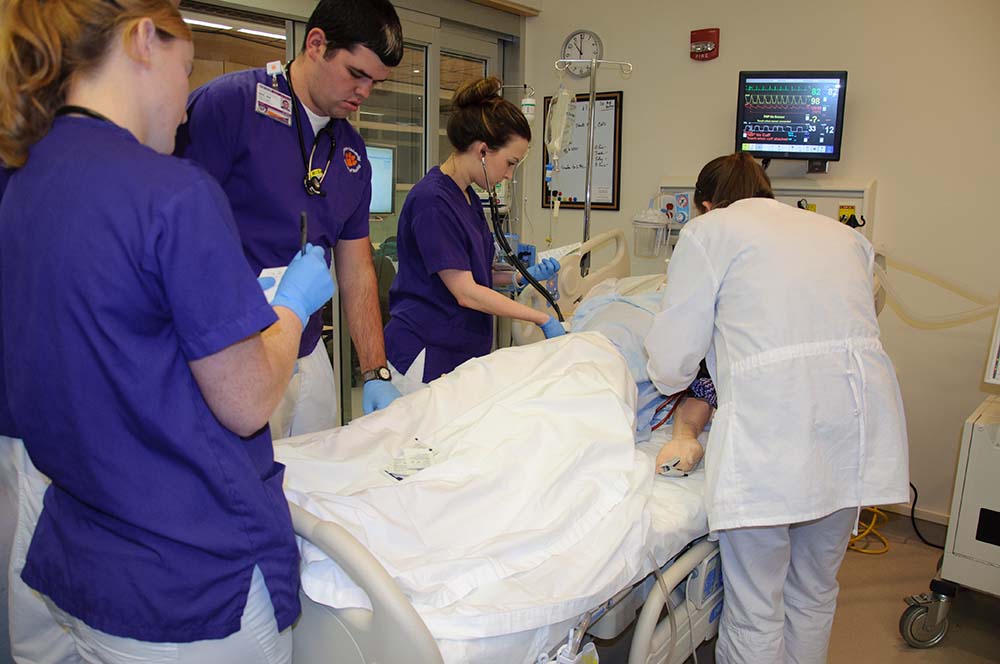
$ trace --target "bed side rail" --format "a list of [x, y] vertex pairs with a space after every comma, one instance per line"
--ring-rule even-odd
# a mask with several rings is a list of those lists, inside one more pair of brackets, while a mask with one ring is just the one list
[[293, 660], [294, 664], [346, 664], [350, 662], [389, 664], [443, 664], [441, 655], [433, 636], [407, 598], [375, 557], [345, 529], [338, 524], [320, 519], [295, 504], [289, 503], [294, 530], [330, 557], [368, 594], [373, 611], [358, 609], [335, 609], [315, 603], [302, 594], [303, 614], [293, 630], [294, 645]]
[[[584, 243], [578, 249], [561, 258], [561, 268], [558, 276], [559, 306], [567, 321], [571, 319], [573, 313], [583, 298], [593, 286], [608, 278], [622, 278], [630, 275], [630, 261], [624, 232], [618, 228], [598, 235]], [[515, 345], [524, 345], [542, 340], [544, 336], [539, 327], [531, 323], [516, 320], [512, 322], [512, 332]], [[598, 267], [592, 265], [587, 276], [583, 276], [580, 265], [584, 257], [600, 250], [614, 242], [614, 252], [608, 263]], [[523, 290], [518, 297], [519, 302], [543, 312], [552, 312], [547, 303], [535, 290], [529, 287]]]
[[[666, 599], [660, 584], [656, 583], [652, 587], [637, 620], [628, 659], [628, 664], [647, 664], [650, 656], [658, 620]], [[702, 539], [682, 553], [662, 575], [664, 583], [670, 593], [705, 559], [714, 553], [718, 548], [717, 542], [711, 542], [706, 539]], [[676, 634], [670, 633], [670, 639], [675, 638]]]

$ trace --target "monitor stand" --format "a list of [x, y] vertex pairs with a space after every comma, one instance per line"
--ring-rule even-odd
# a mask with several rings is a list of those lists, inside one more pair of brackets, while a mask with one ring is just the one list
[[807, 173], [813, 174], [814, 173], [818, 173], [823, 174], [828, 173], [828, 160], [808, 160], [807, 169]]

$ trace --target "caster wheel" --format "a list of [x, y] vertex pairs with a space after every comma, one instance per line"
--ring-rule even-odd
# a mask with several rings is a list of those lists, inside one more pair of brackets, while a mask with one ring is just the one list
[[899, 624], [899, 630], [906, 643], [914, 648], [923, 649], [930, 648], [937, 645], [945, 637], [948, 627], [948, 621], [946, 617], [939, 625], [933, 626], [927, 625], [928, 607], [920, 605], [908, 606], [901, 616]]

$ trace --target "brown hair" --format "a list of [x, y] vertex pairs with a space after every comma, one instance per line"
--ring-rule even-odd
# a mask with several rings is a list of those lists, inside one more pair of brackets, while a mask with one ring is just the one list
[[0, 160], [12, 168], [24, 165], [29, 148], [49, 131], [56, 111], [64, 104], [69, 84], [73, 77], [100, 67], [118, 34], [129, 47], [140, 21], [146, 17], [152, 20], [161, 39], [191, 39], [191, 33], [173, 2], [163, 0], [4, 0], [0, 27], [0, 89], [7, 90], [0, 98]]
[[360, 45], [368, 48], [376, 54], [384, 65], [395, 68], [402, 60], [404, 48], [401, 24], [393, 5], [387, 0], [320, 0], [314, 9], [305, 28], [302, 49], [304, 53], [309, 34], [313, 28], [321, 28], [327, 41], [324, 57], [331, 58], [336, 50], [341, 48], [351, 50]]
[[694, 197], [695, 203], [701, 213], [705, 213], [704, 202], [710, 202], [714, 208], [723, 208], [738, 200], [757, 197], [774, 199], [770, 180], [763, 168], [747, 153], [738, 152], [733, 154], [715, 158], [703, 167], [698, 177]]
[[448, 121], [447, 134], [452, 145], [460, 152], [467, 150], [472, 143], [483, 140], [492, 151], [501, 148], [515, 135], [529, 141], [531, 140], [531, 130], [526, 118], [517, 106], [500, 96], [502, 84], [498, 78], [491, 77], [469, 81], [461, 86], [454, 94], [452, 101], [452, 113]]

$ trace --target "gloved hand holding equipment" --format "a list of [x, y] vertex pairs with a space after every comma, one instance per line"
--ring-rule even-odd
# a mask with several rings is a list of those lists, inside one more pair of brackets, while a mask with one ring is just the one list
[[307, 243], [305, 253], [296, 253], [283, 276], [271, 304], [275, 306], [284, 306], [298, 315], [304, 328], [311, 314], [328, 302], [335, 291], [330, 269], [326, 262], [323, 248]]
[[[538, 263], [527, 268], [528, 273], [535, 279], [540, 282], [546, 281], [550, 279], [560, 270], [561, 266], [557, 259], [553, 258], [546, 258]], [[518, 276], [517, 281], [518, 286], [523, 287], [527, 283], [522, 276]]]
[[540, 325], [546, 339], [550, 339], [556, 337], [564, 335], [566, 332], [561, 322], [557, 320], [554, 316], [550, 316], [546, 322]]

